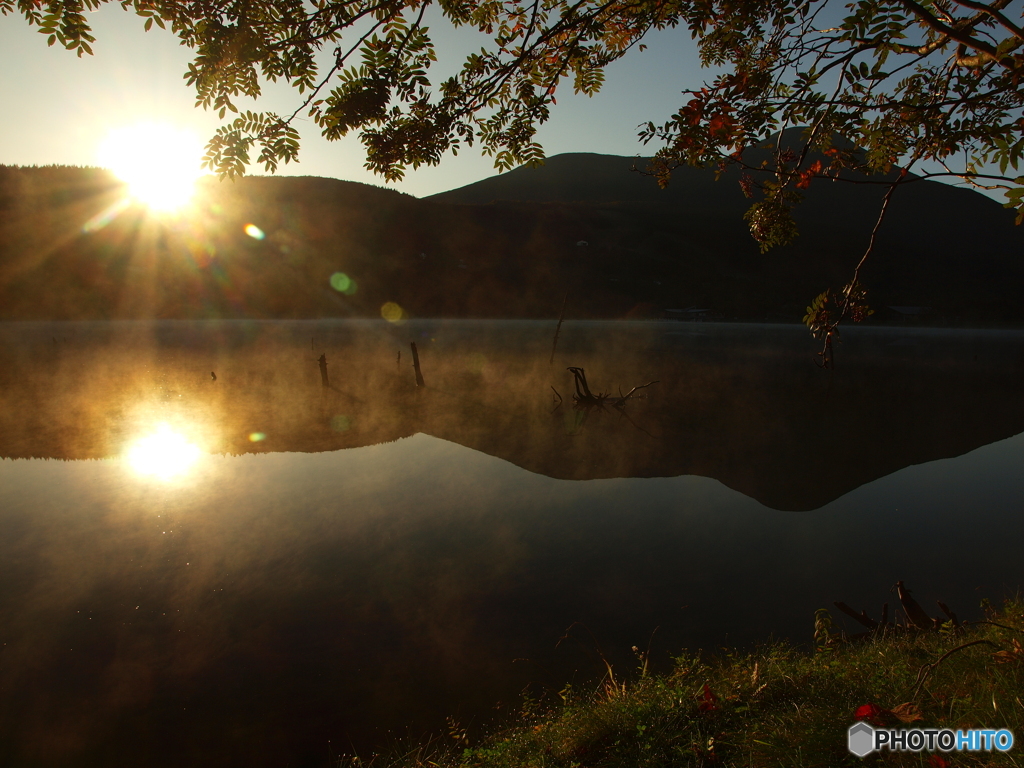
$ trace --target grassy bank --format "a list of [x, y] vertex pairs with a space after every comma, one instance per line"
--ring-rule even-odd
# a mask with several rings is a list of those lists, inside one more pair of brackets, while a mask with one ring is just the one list
[[[387, 756], [345, 759], [341, 764], [359, 766], [435, 766], [439, 768], [633, 766], [818, 766], [889, 765], [949, 768], [964, 766], [1024, 766], [1024, 602], [1017, 600], [987, 614], [986, 620], [952, 632], [894, 633], [855, 642], [834, 641], [813, 653], [780, 643], [752, 653], [727, 653], [713, 659], [695, 655], [681, 655], [668, 675], [648, 674], [642, 652], [629, 683], [611, 668], [598, 689], [585, 692], [563, 690], [556, 705], [542, 706], [528, 700], [516, 724], [477, 743], [469, 743], [456, 723], [447, 735], [428, 744]], [[912, 728], [1011, 729], [1017, 742], [1009, 752], [965, 752], [875, 753], [862, 760], [847, 752], [846, 733], [859, 709], [867, 715], [878, 724]]]

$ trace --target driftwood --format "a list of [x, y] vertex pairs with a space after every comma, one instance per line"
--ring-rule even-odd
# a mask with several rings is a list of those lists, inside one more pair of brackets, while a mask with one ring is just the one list
[[586, 378], [584, 369], [579, 367], [570, 367], [566, 369], [574, 375], [575, 392], [573, 398], [574, 407], [585, 409], [597, 407], [602, 408], [607, 404], [617, 408], [622, 408], [629, 399], [643, 397], [636, 392], [659, 382], [651, 381], [646, 384], [634, 386], [630, 391], [624, 394], [619, 389], [619, 396], [615, 397], [608, 393], [593, 394], [589, 388]]
[[843, 602], [837, 601], [833, 604], [841, 611], [852, 618], [863, 626], [872, 631], [876, 631], [880, 628], [886, 626], [888, 622], [888, 603], [884, 604], [882, 611], [882, 618], [880, 622], [876, 622], [868, 616], [866, 611], [863, 610], [858, 613]]
[[876, 621], [869, 616], [865, 610], [857, 611], [841, 601], [837, 601], [833, 604], [842, 612], [866, 628], [868, 631], [851, 636], [850, 640], [894, 630], [919, 632], [924, 631], [937, 631], [945, 625], [957, 629], [963, 626], [954, 612], [942, 601], [937, 601], [939, 607], [946, 619], [930, 617], [918, 602], [911, 595], [901, 579], [894, 587], [905, 615], [905, 622], [901, 625], [895, 621], [889, 622], [888, 603], [883, 604], [880, 621]]
[[932, 619], [910, 594], [910, 592], [904, 585], [902, 580], [896, 583], [895, 587], [899, 599], [903, 607], [909, 623], [919, 630], [932, 629], [937, 629], [943, 622], [938, 619]]

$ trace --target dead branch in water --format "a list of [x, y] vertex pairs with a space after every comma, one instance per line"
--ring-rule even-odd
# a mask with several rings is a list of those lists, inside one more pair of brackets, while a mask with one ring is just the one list
[[889, 621], [889, 603], [883, 605], [880, 621], [876, 621], [869, 616], [865, 610], [857, 611], [842, 601], [834, 602], [835, 607], [864, 627], [868, 631], [850, 636], [850, 640], [859, 639], [892, 631], [909, 632], [920, 632], [945, 630], [954, 631], [960, 630], [964, 625], [945, 603], [937, 600], [939, 608], [948, 619], [932, 618], [910, 594], [910, 590], [906, 588], [903, 581], [898, 581], [892, 589], [896, 591], [901, 606], [904, 612], [905, 620], [901, 626], [894, 617], [893, 623]]
[[563, 404], [563, 399], [559, 392], [552, 386], [549, 388], [551, 388], [557, 398], [557, 402], [553, 400], [553, 407], [552, 412], [558, 408]]
[[620, 388], [618, 397], [614, 397], [608, 393], [599, 393], [595, 396], [590, 390], [586, 378], [584, 369], [579, 367], [569, 367], [567, 370], [574, 375], [575, 392], [573, 396], [574, 407], [581, 408], [603, 407], [607, 404], [617, 408], [622, 408], [628, 400], [644, 396], [635, 394], [639, 390], [646, 388], [659, 381], [651, 381], [646, 384], [634, 386], [629, 392], [623, 395]]
[[551, 355], [549, 361], [549, 365], [552, 364], [558, 341], [560, 329], [564, 319], [565, 311], [568, 295], [568, 291], [566, 291], [557, 325], [555, 330]]
[[417, 347], [414, 341], [410, 343], [411, 348], [412, 358], [415, 375], [416, 387], [425, 387], [425, 383], [422, 375], [421, 370]]

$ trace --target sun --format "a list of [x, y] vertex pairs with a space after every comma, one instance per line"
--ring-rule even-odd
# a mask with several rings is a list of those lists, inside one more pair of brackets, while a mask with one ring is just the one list
[[163, 423], [153, 432], [141, 438], [127, 449], [128, 464], [140, 475], [153, 476], [165, 480], [169, 480], [187, 472], [198, 459], [200, 455], [200, 449], [189, 442], [186, 437], [172, 430], [168, 424]]
[[187, 203], [193, 194], [196, 180], [202, 175], [201, 164], [204, 149], [198, 137], [188, 131], [178, 129], [169, 124], [149, 122], [126, 126], [112, 130], [99, 148], [98, 157], [100, 164], [111, 169], [128, 185], [131, 196], [156, 211], [172, 211]]

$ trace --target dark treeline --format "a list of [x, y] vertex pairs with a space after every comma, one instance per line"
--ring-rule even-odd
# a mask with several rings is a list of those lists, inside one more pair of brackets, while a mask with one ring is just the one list
[[[698, 307], [719, 319], [799, 321], [809, 300], [826, 288], [841, 288], [864, 249], [885, 187], [817, 180], [797, 212], [801, 233], [793, 245], [761, 255], [741, 217], [748, 204], [732, 175], [715, 182], [713, 171], [681, 168], [666, 191], [632, 168], [645, 166], [642, 159], [580, 154], [557, 156], [540, 169], [521, 169], [424, 200], [373, 186], [313, 177], [248, 177], [235, 182], [202, 181], [193, 206], [176, 216], [152, 216], [140, 204], [116, 209], [125, 189], [101, 168], [0, 168], [0, 319], [250, 318], [379, 317], [384, 302], [397, 302], [410, 317], [554, 317], [569, 291], [567, 318], [681, 317], [667, 310]], [[892, 306], [922, 310], [926, 322], [945, 324], [1020, 322], [1024, 312], [1014, 293], [1021, 282], [1024, 233], [997, 202], [971, 191], [921, 180], [898, 190], [863, 278], [878, 322], [906, 321]], [[353, 281], [344, 293], [331, 287], [331, 275], [340, 271]]]

